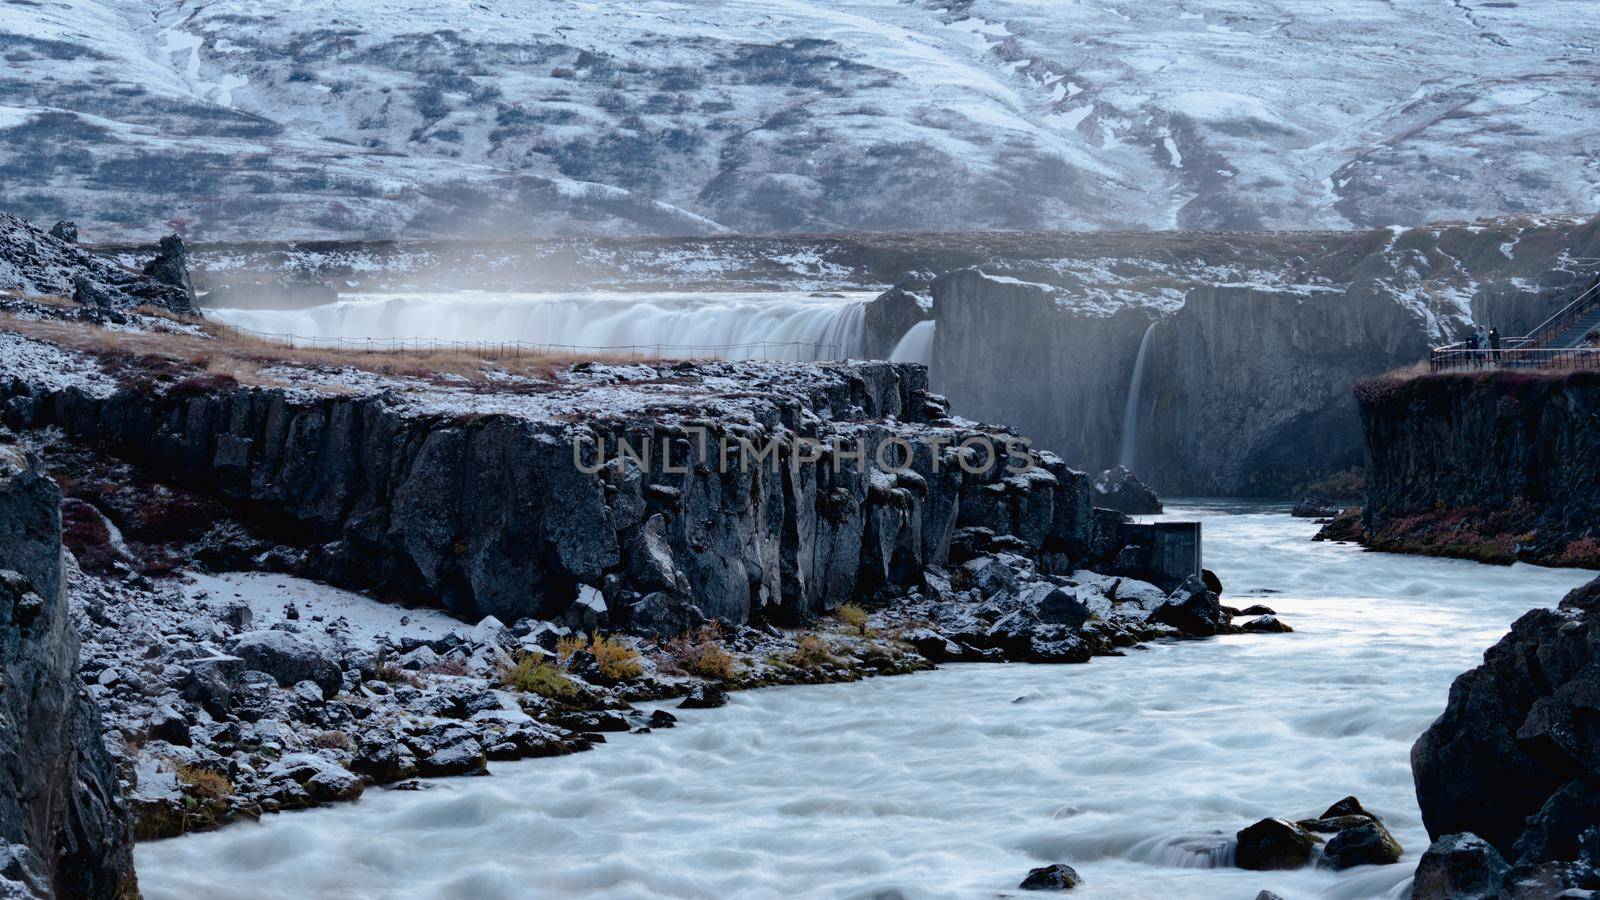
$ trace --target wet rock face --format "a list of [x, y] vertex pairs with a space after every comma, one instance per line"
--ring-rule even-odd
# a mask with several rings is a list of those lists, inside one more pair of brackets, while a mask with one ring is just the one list
[[1600, 847], [1600, 743], [1594, 726], [1600, 699], [1600, 583], [1599, 579], [1568, 594], [1556, 609], [1532, 610], [1514, 623], [1509, 634], [1484, 654], [1484, 664], [1456, 678], [1445, 711], [1412, 748], [1412, 767], [1424, 824], [1433, 838], [1470, 832], [1480, 837], [1521, 871], [1587, 859], [1589, 846]]
[[13, 881], [46, 880], [60, 896], [127, 897], [136, 895], [129, 830], [115, 772], [101, 740], [100, 716], [78, 677], [78, 639], [69, 618], [62, 567], [58, 488], [16, 450], [0, 444], [0, 846], [0, 856], [19, 861], [24, 847], [32, 863], [16, 862], [18, 872], [31, 871], [29, 878], [0, 873]]

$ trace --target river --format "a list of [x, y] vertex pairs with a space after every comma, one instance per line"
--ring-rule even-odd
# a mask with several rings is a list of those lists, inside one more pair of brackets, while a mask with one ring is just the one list
[[[415, 792], [372, 790], [356, 804], [273, 816], [257, 823], [142, 845], [136, 851], [140, 882], [147, 898], [244, 897], [968, 898], [1008, 894], [1032, 867], [1066, 861], [1085, 877], [1074, 897], [1250, 898], [1264, 888], [1288, 897], [1390, 897], [1403, 888], [1427, 842], [1413, 795], [1408, 755], [1411, 744], [1443, 707], [1448, 686], [1529, 607], [1550, 606], [1593, 573], [1367, 553], [1354, 547], [1310, 542], [1315, 525], [1288, 517], [1285, 507], [1195, 501], [1168, 516], [1205, 520], [1205, 561], [1223, 578], [1228, 604], [1271, 604], [1296, 633], [1161, 644], [1079, 666], [955, 665], [930, 673], [838, 685], [779, 688], [737, 694], [722, 710], [679, 711], [680, 727], [643, 736], [617, 736], [606, 747], [569, 757], [495, 764], [493, 777], [444, 779]], [[1383, 818], [1407, 851], [1403, 864], [1346, 871], [1248, 872], [1229, 867], [1232, 833], [1264, 816], [1310, 817], [1349, 793]]]

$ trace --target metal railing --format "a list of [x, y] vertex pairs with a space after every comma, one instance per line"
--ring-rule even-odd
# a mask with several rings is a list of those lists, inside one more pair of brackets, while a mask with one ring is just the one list
[[294, 349], [365, 353], [469, 353], [491, 359], [560, 356], [599, 356], [644, 359], [758, 359], [796, 361], [821, 361], [846, 358], [848, 352], [842, 344], [830, 342], [781, 341], [762, 341], [728, 344], [679, 344], [663, 343], [643, 344], [587, 345], [524, 341], [462, 341], [432, 338], [355, 338], [264, 332], [233, 325], [224, 325], [230, 331], [266, 342]]
[[1506, 339], [1499, 348], [1473, 347], [1465, 341], [1430, 349], [1429, 370], [1435, 372], [1466, 369], [1482, 369], [1500, 366], [1512, 368], [1545, 368], [1561, 370], [1600, 368], [1600, 348], [1550, 348], [1547, 344], [1600, 307], [1600, 275], [1571, 301], [1523, 336]]
[[1559, 335], [1589, 312], [1593, 310], [1600, 299], [1600, 275], [1596, 280], [1569, 303], [1527, 334], [1523, 340], [1524, 344], [1538, 346], [1542, 346], [1553, 338]]
[[1430, 372], [1470, 370], [1510, 369], [1536, 369], [1562, 371], [1585, 369], [1600, 369], [1600, 348], [1571, 348], [1519, 347], [1495, 349], [1466, 349], [1463, 344], [1432, 349], [1430, 356]]

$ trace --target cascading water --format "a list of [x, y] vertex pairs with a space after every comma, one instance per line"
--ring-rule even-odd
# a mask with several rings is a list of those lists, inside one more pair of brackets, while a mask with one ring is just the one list
[[890, 360], [894, 362], [911, 362], [931, 366], [933, 354], [933, 345], [937, 324], [931, 319], [916, 323], [903, 335], [891, 352]]
[[1150, 341], [1157, 323], [1152, 322], [1142, 337], [1137, 353], [1125, 409], [1121, 444], [1119, 456], [1119, 465], [1130, 470], [1134, 468], [1137, 457], [1138, 428], [1140, 415], [1142, 414], [1142, 389]]
[[818, 295], [795, 292], [533, 294], [488, 292], [349, 295], [333, 303], [301, 309], [209, 309], [213, 317], [234, 326], [271, 334], [321, 338], [378, 339], [415, 339], [488, 343], [518, 341], [586, 349], [650, 353], [668, 357], [718, 356], [723, 358], [840, 359], [863, 355], [866, 293]]

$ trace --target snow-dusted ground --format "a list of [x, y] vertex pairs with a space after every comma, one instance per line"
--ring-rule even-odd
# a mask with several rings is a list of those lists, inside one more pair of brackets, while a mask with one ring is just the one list
[[[683, 713], [679, 728], [646, 736], [621, 736], [594, 753], [495, 766], [495, 777], [439, 781], [423, 792], [370, 792], [358, 804], [294, 814], [137, 848], [141, 886], [148, 897], [819, 897], [989, 898], [1011, 890], [1031, 866], [1068, 861], [1086, 878], [1073, 897], [1241, 898], [1268, 888], [1287, 898], [1398, 896], [1425, 845], [1409, 769], [1409, 746], [1443, 707], [1448, 685], [1528, 607], [1553, 604], [1592, 573], [1366, 553], [1350, 546], [1310, 543], [1313, 524], [1274, 510], [1205, 506], [1207, 563], [1218, 571], [1235, 602], [1265, 602], [1291, 617], [1298, 632], [1269, 639], [1247, 636], [1164, 645], [1083, 666], [973, 665], [906, 677], [738, 694], [725, 709]], [[1345, 871], [1248, 872], [1226, 866], [1233, 832], [1265, 816], [1307, 817], [1352, 792], [1385, 821], [1408, 852], [1402, 864]]]
[[296, 577], [264, 573], [213, 573], [189, 572], [186, 594], [218, 610], [230, 602], [243, 601], [252, 611], [252, 627], [263, 630], [291, 618], [291, 614], [311, 636], [318, 634], [317, 622], [331, 622], [343, 618], [349, 628], [341, 631], [357, 643], [370, 644], [379, 636], [387, 636], [396, 642], [406, 636], [432, 640], [457, 631], [468, 631], [473, 627], [436, 609], [408, 608]]
[[0, 41], [8, 66], [0, 81], [0, 164], [13, 206], [38, 218], [71, 214], [92, 225], [89, 237], [146, 236], [169, 217], [208, 237], [664, 232], [743, 230], [1173, 227], [1290, 228], [1405, 223], [1522, 211], [1582, 211], [1600, 207], [1600, 95], [1593, 90], [1594, 39], [1588, 0], [1334, 2], [1187, 0], [1179, 4], [1022, 0], [646, 0], [637, 3], [282, 0], [45, 0], [0, 6]]

